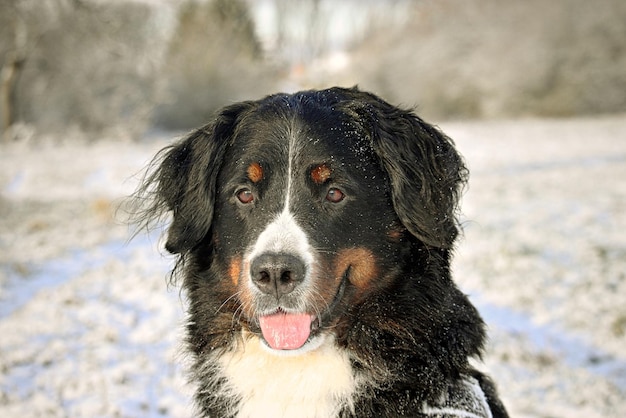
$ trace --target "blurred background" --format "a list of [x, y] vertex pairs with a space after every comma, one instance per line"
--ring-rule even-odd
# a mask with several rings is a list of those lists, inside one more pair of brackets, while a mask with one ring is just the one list
[[0, 110], [3, 131], [11, 138], [11, 127], [24, 124], [42, 132], [65, 131], [70, 127], [92, 132], [115, 129], [136, 135], [148, 129], [189, 129], [206, 121], [215, 110], [225, 104], [274, 92], [338, 85], [358, 85], [385, 97], [391, 103], [416, 106], [426, 118], [438, 120], [532, 116], [572, 116], [621, 112], [626, 109], [626, 3], [621, 0], [536, 0], [516, 1], [478, 0], [201, 0], [0, 0], [0, 64], [2, 71]]
[[490, 337], [485, 356], [476, 366], [492, 374], [513, 417], [622, 418], [626, 409], [626, 59], [626, 0], [0, 0], [0, 417], [193, 417], [192, 388], [185, 380], [185, 356], [180, 350], [186, 301], [183, 292], [166, 281], [174, 260], [165, 253], [158, 230], [134, 236], [125, 219], [126, 197], [132, 194], [153, 155], [189, 130], [204, 124], [224, 105], [281, 91], [358, 85], [397, 105], [416, 108], [417, 113], [452, 137], [470, 169], [470, 183], [462, 198], [462, 227], [453, 264], [454, 278], [484, 317]]

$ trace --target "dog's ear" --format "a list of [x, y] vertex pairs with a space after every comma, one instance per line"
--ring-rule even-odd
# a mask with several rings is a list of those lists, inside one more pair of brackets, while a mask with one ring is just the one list
[[388, 174], [392, 190], [392, 201], [400, 220], [410, 233], [428, 245], [444, 249], [451, 248], [458, 233], [457, 209], [459, 196], [467, 178], [468, 172], [461, 157], [456, 150], [452, 141], [439, 130], [423, 121], [412, 112], [403, 110], [389, 104], [373, 95], [361, 92], [361, 111], [362, 123], [369, 127], [373, 149], [379, 158], [383, 167]]
[[216, 190], [216, 181], [226, 150], [230, 143], [237, 124], [244, 113], [253, 106], [253, 102], [243, 102], [224, 108], [213, 122], [195, 131], [177, 143], [161, 151], [152, 164], [155, 169], [142, 186], [139, 194], [150, 199], [150, 207], [146, 210], [145, 223], [167, 212], [171, 212], [172, 220], [168, 230], [165, 247], [170, 253], [183, 254], [195, 247], [208, 233], [212, 223]]

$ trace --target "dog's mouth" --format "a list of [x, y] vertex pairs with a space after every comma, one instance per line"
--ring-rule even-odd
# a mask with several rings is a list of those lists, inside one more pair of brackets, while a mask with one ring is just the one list
[[298, 349], [305, 345], [310, 338], [318, 322], [315, 316], [307, 313], [289, 313], [279, 309], [275, 313], [259, 317], [259, 323], [264, 340], [272, 349], [279, 350], [293, 350]]
[[349, 267], [343, 277], [336, 294], [332, 301], [321, 314], [321, 317], [305, 312], [292, 312], [279, 307], [271, 313], [262, 315], [258, 318], [258, 322], [263, 339], [270, 348], [276, 350], [297, 350], [303, 347], [317, 336], [323, 328], [323, 324], [331, 321], [336, 307], [343, 298], [348, 280]]

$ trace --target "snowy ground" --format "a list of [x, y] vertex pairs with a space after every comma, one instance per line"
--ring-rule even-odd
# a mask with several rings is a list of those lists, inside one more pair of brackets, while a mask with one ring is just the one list
[[[471, 170], [470, 187], [463, 200], [465, 234], [459, 244], [454, 269], [458, 281], [477, 305], [489, 325], [491, 341], [482, 367], [494, 376], [514, 417], [622, 417], [626, 409], [626, 234], [626, 116], [583, 120], [445, 123], [442, 128], [455, 139]], [[167, 288], [166, 273], [172, 260], [159, 254], [158, 237], [140, 236], [127, 244], [128, 230], [115, 216], [115, 206], [135, 188], [134, 175], [165, 142], [164, 138], [137, 143], [109, 139], [89, 144], [45, 141], [0, 146], [0, 417], [190, 416], [189, 388], [184, 385], [183, 356], [178, 351], [184, 303], [177, 288]]]

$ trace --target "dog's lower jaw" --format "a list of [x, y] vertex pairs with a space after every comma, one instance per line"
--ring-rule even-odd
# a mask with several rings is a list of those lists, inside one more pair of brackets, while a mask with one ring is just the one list
[[[212, 388], [214, 396], [223, 398], [220, 403], [228, 402], [232, 415], [239, 418], [256, 417], [312, 418], [337, 416], [341, 410], [353, 410], [353, 400], [359, 385], [355, 377], [348, 353], [337, 347], [333, 334], [319, 334], [299, 350], [274, 350], [268, 347], [259, 336], [244, 331], [243, 337], [234, 350], [212, 354], [206, 362], [213, 362], [212, 369], [217, 375], [211, 380], [221, 382], [220, 387]], [[289, 351], [284, 353], [276, 351]]]

